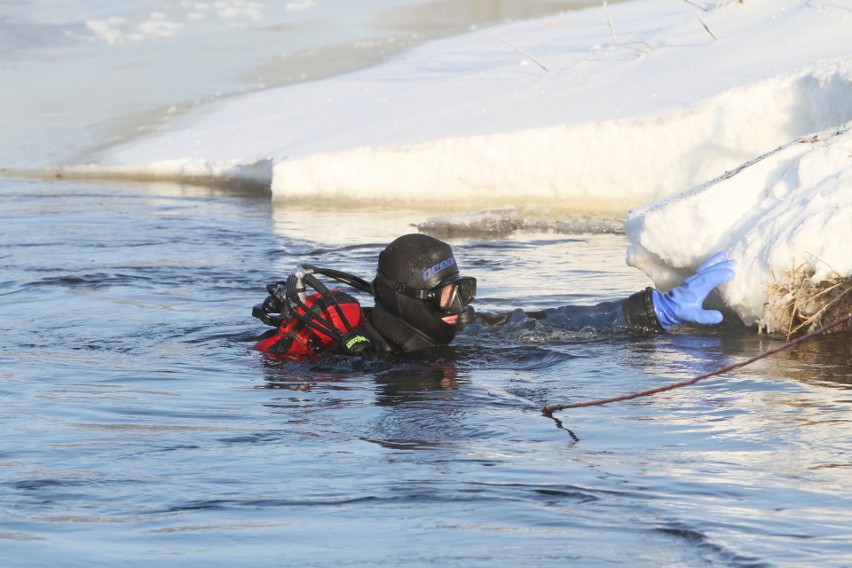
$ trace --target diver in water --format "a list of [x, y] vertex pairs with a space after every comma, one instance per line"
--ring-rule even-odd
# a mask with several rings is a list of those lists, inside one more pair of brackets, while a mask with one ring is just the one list
[[[269, 297], [254, 308], [253, 315], [275, 328], [263, 336], [255, 348], [271, 355], [289, 359], [301, 359], [330, 348], [369, 358], [378, 353], [405, 353], [449, 345], [463, 327], [473, 324], [491, 326], [531, 318], [550, 321], [566, 329], [577, 330], [588, 326], [597, 329], [624, 329], [657, 332], [685, 323], [713, 324], [723, 321], [721, 312], [701, 308], [710, 291], [734, 277], [733, 262], [723, 251], [710, 258], [679, 286], [663, 294], [649, 287], [620, 301], [605, 302], [592, 306], [566, 306], [530, 312], [518, 309], [505, 314], [476, 314], [471, 304], [476, 294], [476, 278], [461, 275], [450, 245], [426, 234], [408, 234], [395, 239], [379, 255], [376, 277], [371, 283], [346, 273], [307, 265], [286, 280], [268, 285]], [[375, 296], [375, 306], [364, 308], [351, 296], [339, 290], [330, 290], [315, 277], [321, 274]], [[308, 296], [308, 287], [317, 291]]]

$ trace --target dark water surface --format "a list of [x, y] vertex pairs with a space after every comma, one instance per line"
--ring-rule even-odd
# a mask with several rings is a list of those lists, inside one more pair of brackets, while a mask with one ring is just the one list
[[[189, 187], [0, 179], [0, 330], [0, 549], [4, 566], [564, 566], [852, 566], [852, 424], [852, 358], [848, 335], [822, 338], [719, 378], [654, 397], [560, 414], [581, 439], [577, 444], [540, 413], [541, 405], [612, 396], [683, 380], [778, 346], [779, 338], [757, 336], [734, 325], [649, 336], [573, 333], [539, 326], [461, 336], [456, 348], [431, 357], [366, 363], [338, 357], [310, 365], [265, 362], [250, 346], [264, 327], [250, 317], [250, 307], [264, 297], [263, 286], [305, 260], [370, 276], [382, 245], [426, 218], [416, 211], [305, 209], [270, 203], [269, 198]], [[624, 236], [519, 233], [509, 236], [472, 235], [452, 242], [464, 271], [480, 279], [479, 309], [494, 311], [616, 299], [649, 284], [642, 274], [624, 265]]]

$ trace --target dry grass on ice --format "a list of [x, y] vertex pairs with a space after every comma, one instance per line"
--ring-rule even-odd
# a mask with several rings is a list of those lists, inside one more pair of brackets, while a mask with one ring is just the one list
[[[785, 333], [788, 338], [815, 330], [852, 312], [852, 277], [844, 277], [834, 271], [835, 277], [817, 282], [813, 280], [814, 272], [806, 267], [807, 262], [788, 272], [785, 278], [767, 285], [767, 300], [765, 304], [764, 317], [760, 322], [760, 331]], [[852, 326], [848, 322], [834, 331], [851, 330]]]

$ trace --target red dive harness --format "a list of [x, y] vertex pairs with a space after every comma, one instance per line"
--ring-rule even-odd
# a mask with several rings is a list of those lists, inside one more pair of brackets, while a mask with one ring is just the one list
[[[341, 290], [330, 290], [313, 274], [321, 274], [372, 295], [372, 285], [360, 278], [343, 272], [303, 264], [301, 270], [292, 274], [285, 280], [268, 284], [266, 288], [269, 295], [263, 303], [253, 306], [252, 315], [267, 324], [276, 328], [275, 333], [271, 331], [253, 347], [278, 359], [303, 360], [320, 351], [338, 344], [345, 352], [366, 356], [372, 352], [370, 340], [359, 329], [364, 319], [364, 315], [358, 300]], [[308, 295], [309, 288], [316, 292]]]

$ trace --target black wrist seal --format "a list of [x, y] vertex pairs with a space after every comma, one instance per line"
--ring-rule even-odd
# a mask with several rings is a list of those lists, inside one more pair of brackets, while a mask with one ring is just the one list
[[635, 329], [648, 330], [660, 332], [664, 331], [658, 320], [654, 307], [652, 294], [654, 289], [649, 287], [644, 290], [631, 295], [623, 302], [622, 307], [624, 319], [629, 328]]

